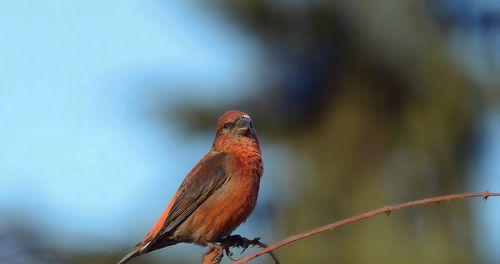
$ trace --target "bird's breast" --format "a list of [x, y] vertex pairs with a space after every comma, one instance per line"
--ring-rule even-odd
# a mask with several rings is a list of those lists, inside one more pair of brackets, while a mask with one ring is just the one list
[[[229, 180], [198, 208], [188, 220], [190, 238], [191, 242], [202, 244], [209, 242], [214, 242], [228, 235], [242, 223], [245, 221], [252, 212], [256, 205], [262, 172], [262, 163], [260, 156], [252, 158], [238, 155], [231, 155], [228, 162], [227, 169], [230, 174]], [[180, 230], [184, 229], [180, 226]]]

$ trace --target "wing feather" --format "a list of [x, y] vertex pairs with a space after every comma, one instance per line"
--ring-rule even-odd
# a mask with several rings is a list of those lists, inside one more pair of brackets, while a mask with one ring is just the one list
[[226, 165], [227, 153], [219, 153], [203, 159], [200, 163], [186, 178], [179, 188], [179, 195], [175, 201], [163, 225], [163, 227], [148, 244], [148, 248], [154, 244], [154, 243], [170, 233], [183, 222], [209, 197], [229, 179], [229, 175], [226, 169]]

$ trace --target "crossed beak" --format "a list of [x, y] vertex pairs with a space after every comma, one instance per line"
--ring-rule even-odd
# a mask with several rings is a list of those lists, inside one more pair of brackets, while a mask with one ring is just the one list
[[243, 135], [248, 135], [249, 133], [253, 133], [253, 129], [251, 121], [251, 119], [246, 117], [242, 117], [236, 122], [237, 126], [236, 127], [238, 134]]

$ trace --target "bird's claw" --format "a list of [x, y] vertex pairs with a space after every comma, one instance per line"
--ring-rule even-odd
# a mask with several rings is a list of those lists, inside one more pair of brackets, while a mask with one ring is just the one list
[[[263, 248], [268, 246], [260, 241], [260, 237], [257, 237], [251, 240], [246, 238], [239, 235], [230, 235], [232, 236], [228, 236], [220, 241], [220, 244], [226, 253], [226, 254], [231, 261], [236, 261], [239, 259], [235, 259], [233, 253], [228, 249], [231, 247], [237, 247], [242, 248], [241, 254], [248, 248], [251, 246], [253, 247], [257, 246]], [[273, 259], [274, 259], [275, 263], [279, 263], [279, 262], [275, 256], [271, 251], [270, 254]]]
[[260, 238], [258, 237], [251, 240], [246, 238], [239, 235], [231, 235], [233, 236], [229, 236], [223, 240], [227, 242], [233, 247], [239, 247], [243, 248], [243, 251], [250, 247], [250, 246], [255, 247], [255, 246], [260, 244]]
[[227, 257], [232, 261], [236, 261], [239, 259], [233, 258], [233, 256], [234, 254], [230, 251], [229, 247], [226, 247], [225, 250]]

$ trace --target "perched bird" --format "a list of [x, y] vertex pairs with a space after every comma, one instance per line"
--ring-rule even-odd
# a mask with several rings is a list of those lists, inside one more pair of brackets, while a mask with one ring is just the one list
[[123, 264], [133, 258], [158, 249], [180, 243], [193, 243], [204, 246], [213, 246], [222, 239], [231, 234], [252, 212], [256, 204], [259, 189], [260, 179], [263, 173], [263, 166], [259, 143], [249, 115], [240, 111], [234, 110], [224, 113], [218, 120], [216, 136], [211, 149], [194, 167], [188, 174], [163, 213], [149, 232], [118, 264]]

